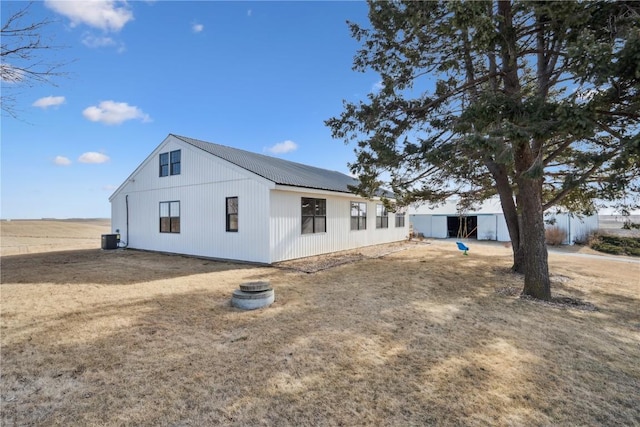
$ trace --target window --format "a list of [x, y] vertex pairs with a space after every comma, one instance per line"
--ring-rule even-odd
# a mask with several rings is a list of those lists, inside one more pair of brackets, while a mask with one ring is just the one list
[[159, 176], [161, 177], [168, 176], [169, 174], [169, 153], [161, 153], [159, 157], [160, 168], [159, 169]]
[[405, 227], [405, 213], [403, 212], [399, 213], [396, 213], [395, 218], [395, 227]]
[[387, 210], [385, 206], [381, 204], [377, 204], [376, 207], [376, 228], [388, 228], [388, 214]]
[[159, 176], [162, 177], [172, 175], [176, 175], [180, 174], [181, 170], [181, 150], [177, 150], [165, 153], [159, 154]]
[[180, 174], [181, 170], [181, 150], [178, 150], [170, 152], [170, 174], [172, 175], [176, 175]]
[[238, 232], [238, 197], [226, 197], [226, 232]]
[[160, 202], [160, 233], [180, 233], [180, 201], [172, 201], [170, 202]]
[[302, 220], [302, 234], [317, 233], [326, 232], [326, 199], [302, 198], [301, 202]]
[[351, 202], [351, 230], [366, 230], [367, 204], [363, 202]]

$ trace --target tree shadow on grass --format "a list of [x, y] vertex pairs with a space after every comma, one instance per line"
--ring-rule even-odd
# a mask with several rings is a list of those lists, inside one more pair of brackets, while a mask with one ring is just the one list
[[[230, 307], [232, 281], [217, 280], [216, 273], [252, 266], [143, 252], [105, 253], [86, 251], [63, 266], [84, 272], [76, 283], [94, 283], [92, 265], [107, 263], [109, 269], [124, 268], [141, 282], [207, 272], [206, 287], [156, 290], [121, 297], [96, 290], [93, 304], [79, 302], [67, 310], [55, 308], [50, 314], [22, 310], [20, 318], [3, 318], [2, 351], [3, 368], [2, 397], [2, 425], [262, 425], [585, 425], [632, 424], [640, 417], [635, 400], [640, 373], [634, 360], [638, 343], [623, 322], [635, 310], [632, 301], [610, 295], [617, 308], [613, 318], [596, 313], [573, 314], [495, 295], [496, 284], [506, 277], [509, 284], [516, 282], [488, 257], [447, 259], [448, 268], [435, 256], [428, 258], [398, 256], [364, 261], [309, 275], [276, 270], [238, 271], [238, 279], [248, 280], [260, 274], [273, 283], [277, 301], [269, 308], [247, 312]], [[30, 283], [44, 283], [36, 270]], [[65, 258], [52, 258], [49, 267]], [[123, 284], [121, 280], [98, 283]]]
[[[312, 286], [304, 283], [310, 276], [273, 271], [269, 279], [273, 282], [277, 301], [269, 308], [246, 312], [228, 306], [230, 295], [224, 285], [205, 290], [154, 295], [122, 301], [107, 301], [45, 319], [35, 314], [28, 333], [5, 335], [3, 346], [2, 424], [175, 425], [525, 425], [633, 423], [634, 380], [639, 372], [616, 373], [621, 355], [631, 360], [635, 347], [634, 342], [618, 343], [615, 349], [607, 348], [608, 331], [595, 327], [600, 320], [567, 317], [564, 313], [494, 297], [489, 273], [478, 283], [463, 282], [450, 286], [435, 279], [454, 280], [451, 274], [421, 276], [424, 265], [418, 261], [388, 263], [383, 260], [373, 260], [315, 274]], [[402, 281], [398, 271], [408, 271], [412, 281]], [[611, 383], [604, 396], [594, 388]]]
[[66, 284], [83, 284], [126, 285], [157, 280], [177, 278], [198, 274], [235, 270], [245, 270], [259, 267], [253, 264], [211, 260], [186, 256], [133, 250], [122, 250], [106, 251], [98, 249], [90, 249], [7, 256], [1, 258], [2, 267], [0, 273], [0, 284], [37, 284], [41, 283]]

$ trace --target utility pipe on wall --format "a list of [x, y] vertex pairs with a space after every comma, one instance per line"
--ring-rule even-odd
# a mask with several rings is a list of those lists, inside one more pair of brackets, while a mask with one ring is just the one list
[[129, 242], [129, 210], [128, 193], [125, 197], [126, 213], [126, 237], [125, 248], [128, 246]]

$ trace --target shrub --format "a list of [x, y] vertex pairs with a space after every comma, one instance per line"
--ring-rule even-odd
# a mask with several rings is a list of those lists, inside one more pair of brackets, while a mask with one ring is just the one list
[[612, 254], [621, 255], [640, 256], [640, 238], [616, 236], [604, 235], [597, 235], [590, 243], [591, 248], [598, 251]]
[[626, 248], [627, 255], [634, 256], [640, 257], [640, 248], [636, 248], [630, 247], [632, 248]]
[[565, 240], [566, 234], [563, 230], [556, 226], [550, 227], [545, 230], [545, 239], [547, 244], [554, 246], [561, 245]]
[[597, 242], [592, 243], [591, 248], [595, 250], [600, 252], [618, 255], [624, 254], [624, 249], [618, 246], [608, 243], [600, 241], [595, 241]]
[[623, 224], [622, 229], [630, 230], [635, 229], [640, 229], [640, 223], [635, 223], [630, 220], [626, 220]]

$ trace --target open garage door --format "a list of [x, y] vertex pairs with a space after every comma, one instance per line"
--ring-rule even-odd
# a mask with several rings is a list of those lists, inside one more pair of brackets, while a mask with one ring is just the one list
[[448, 237], [453, 238], [464, 238], [477, 239], [477, 216], [468, 216], [464, 215], [462, 216], [448, 216], [447, 221]]

